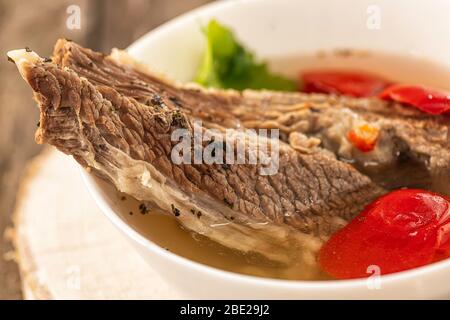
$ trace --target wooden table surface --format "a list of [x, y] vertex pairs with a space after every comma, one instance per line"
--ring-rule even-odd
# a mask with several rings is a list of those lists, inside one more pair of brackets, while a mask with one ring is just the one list
[[[3, 55], [9, 50], [27, 46], [44, 56], [49, 56], [57, 38], [66, 37], [97, 50], [107, 52], [113, 47], [124, 48], [146, 32], [177, 15], [210, 1], [208, 0], [65, 0], [60, 1], [48, 0], [29, 0], [25, 1], [7, 0], [0, 0], [0, 51]], [[0, 237], [0, 299], [18, 299], [22, 298], [20, 279], [8, 235], [8, 229], [11, 224], [11, 216], [16, 200], [16, 194], [27, 161], [41, 151], [41, 147], [34, 143], [34, 134], [39, 113], [31, 97], [31, 91], [20, 78], [15, 67], [5, 59], [0, 59], [0, 235], [5, 234], [5, 237]], [[69, 29], [66, 24], [68, 16], [67, 10], [70, 5], [77, 5], [81, 11], [80, 29]]]

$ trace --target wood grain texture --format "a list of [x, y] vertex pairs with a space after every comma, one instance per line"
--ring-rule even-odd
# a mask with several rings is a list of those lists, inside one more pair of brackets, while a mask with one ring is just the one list
[[[49, 56], [57, 38], [66, 37], [97, 50], [108, 52], [113, 47], [123, 48], [151, 29], [183, 12], [208, 2], [208, 0], [66, 0], [59, 1], [49, 0], [30, 0], [24, 1], [0, 0], [0, 51], [3, 55], [9, 50], [28, 46], [43, 56]], [[14, 206], [20, 178], [27, 161], [38, 153], [42, 148], [34, 143], [34, 133], [38, 116], [38, 111], [31, 97], [31, 91], [20, 78], [15, 67], [5, 59], [0, 59], [0, 236], [12, 222], [10, 217]], [[12, 248], [7, 239], [0, 238], [0, 299], [16, 299], [21, 298], [20, 282], [15, 262], [3, 259], [12, 256], [8, 253]], [[81, 10], [81, 29], [70, 30], [66, 27], [67, 11], [68, 5], [78, 5]]]
[[158, 275], [138, 254], [127, 240], [120, 234], [100, 211], [85, 187], [79, 171], [79, 167], [74, 160], [51, 147], [47, 147], [27, 168], [25, 177], [18, 194], [19, 198], [14, 216], [15, 231], [13, 236], [26, 299], [174, 299], [183, 297], [178, 291]]

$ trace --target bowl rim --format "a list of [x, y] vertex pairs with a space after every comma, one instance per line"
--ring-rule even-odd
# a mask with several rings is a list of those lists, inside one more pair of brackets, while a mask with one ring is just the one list
[[[330, 290], [338, 289], [361, 288], [367, 288], [367, 282], [369, 278], [363, 278], [344, 280], [295, 280], [268, 278], [243, 274], [224, 270], [206, 265], [181, 256], [166, 250], [142, 235], [117, 214], [108, 204], [99, 190], [99, 188], [92, 176], [83, 168], [79, 166], [82, 179], [97, 205], [106, 216], [118, 229], [143, 247], [166, 260], [177, 264], [181, 264], [190, 269], [193, 269], [198, 272], [202, 272], [214, 277], [221, 277], [230, 280], [260, 286], [268, 286], [276, 288]], [[218, 12], [227, 7], [237, 5], [241, 2], [250, 3], [262, 0], [236, 0], [234, 1], [222, 0], [215, 2], [204, 5], [182, 14], [168, 21], [146, 33], [130, 45], [127, 49], [133, 55], [133, 51], [137, 51], [146, 46], [150, 40], [160, 37], [164, 37], [164, 33], [177, 26], [195, 17], [200, 14], [213, 13]], [[436, 262], [423, 266], [390, 274], [381, 275], [379, 283], [381, 287], [394, 282], [402, 282], [406, 283], [412, 280], [422, 276], [441, 271], [445, 269], [450, 269], [450, 258], [442, 261]]]

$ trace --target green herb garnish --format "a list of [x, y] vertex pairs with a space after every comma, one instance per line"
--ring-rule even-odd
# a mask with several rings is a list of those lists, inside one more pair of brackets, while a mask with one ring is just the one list
[[264, 89], [286, 91], [295, 91], [297, 87], [296, 82], [279, 75], [274, 74], [269, 71], [266, 63], [256, 61], [254, 55], [240, 44], [236, 39], [232, 31], [219, 23], [215, 20], [211, 20], [205, 28], [204, 31], [207, 41], [207, 45], [203, 60], [195, 80], [198, 83], [206, 87], [229, 88], [240, 90], [247, 89]]

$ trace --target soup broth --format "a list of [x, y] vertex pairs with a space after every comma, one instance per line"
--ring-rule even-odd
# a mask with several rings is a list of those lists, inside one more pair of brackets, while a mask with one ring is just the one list
[[[315, 261], [315, 257], [310, 257], [310, 261], [299, 260], [288, 266], [275, 264], [259, 256], [241, 253], [227, 248], [212, 241], [207, 238], [184, 229], [171, 214], [166, 214], [155, 208], [145, 208], [136, 200], [127, 195], [117, 193], [115, 202], [120, 208], [120, 216], [138, 232], [161, 247], [173, 253], [186, 258], [212, 267], [243, 274], [272, 278], [298, 280], [327, 280], [332, 279], [319, 269]], [[272, 70], [283, 73], [294, 78], [299, 76], [302, 70], [313, 69], [327, 69], [358, 70], [374, 73], [396, 82], [415, 84], [421, 84], [450, 90], [450, 74], [449, 70], [433, 63], [412, 58], [408, 58], [377, 53], [342, 51], [333, 52], [271, 60], [270, 66]], [[112, 187], [108, 186], [111, 190], [111, 195], [114, 191]]]

